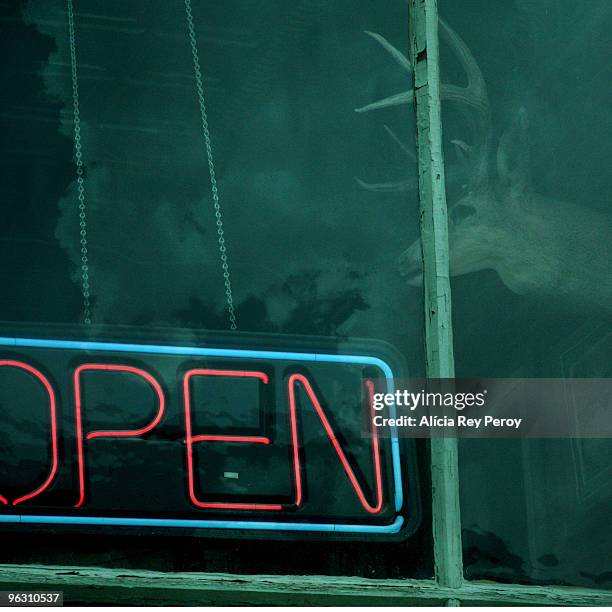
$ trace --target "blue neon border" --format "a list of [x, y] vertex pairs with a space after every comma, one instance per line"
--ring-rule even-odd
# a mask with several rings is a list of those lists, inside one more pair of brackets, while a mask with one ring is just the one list
[[[191, 356], [224, 357], [339, 363], [372, 365], [381, 369], [387, 381], [389, 392], [394, 392], [394, 377], [391, 367], [381, 358], [358, 355], [340, 355], [260, 350], [211, 348], [67, 340], [0, 337], [0, 346], [79, 350], [88, 351], [106, 351]], [[327, 524], [323, 523], [291, 523], [231, 520], [169, 519], [125, 518], [78, 516], [11, 515], [0, 515], [0, 523], [127, 526], [223, 529], [240, 529], [286, 531], [312, 531], [319, 532], [393, 534], [399, 532], [405, 519], [398, 515], [390, 525]], [[398, 513], [404, 505], [399, 442], [397, 431], [393, 428], [391, 440], [394, 482], [395, 509]], [[390, 407], [390, 417], [395, 418], [395, 405]]]

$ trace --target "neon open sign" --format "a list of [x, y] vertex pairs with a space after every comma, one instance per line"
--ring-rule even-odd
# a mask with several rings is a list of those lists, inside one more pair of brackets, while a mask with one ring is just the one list
[[387, 362], [376, 356], [234, 348], [179, 346], [0, 337], [0, 524], [104, 525], [252, 533], [264, 531], [396, 535], [409, 524], [416, 504], [406, 494], [406, 481], [414, 477], [406, 472], [404, 450], [396, 436], [383, 436], [371, 423], [373, 392], [392, 391], [394, 372]]

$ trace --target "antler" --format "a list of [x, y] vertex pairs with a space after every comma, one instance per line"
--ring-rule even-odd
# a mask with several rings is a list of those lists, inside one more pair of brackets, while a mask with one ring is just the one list
[[[413, 89], [391, 96], [356, 109], [354, 110], [359, 113], [404, 104], [411, 104], [414, 95]], [[412, 65], [410, 59], [390, 43], [382, 35], [368, 31], [364, 32], [378, 42], [408, 74], [412, 74]]]
[[[486, 176], [486, 170], [491, 131], [491, 120], [490, 107], [484, 78], [475, 59], [466, 44], [452, 28], [443, 20], [439, 19], [441, 34], [448, 45], [452, 48], [459, 60], [467, 76], [467, 85], [463, 87], [451, 84], [441, 84], [441, 100], [448, 100], [465, 104], [477, 112], [478, 118], [476, 124], [480, 133], [478, 138], [479, 144], [470, 148], [479, 150], [479, 158], [477, 162], [477, 174], [479, 178]], [[414, 100], [414, 89], [409, 90], [387, 97], [356, 109], [359, 113], [406, 104], [412, 104]], [[374, 39], [386, 50], [405, 72], [412, 74], [412, 64], [410, 59], [380, 35], [372, 32], [364, 32]], [[394, 183], [370, 184], [359, 181], [366, 188], [378, 191], [383, 190], [406, 190], [392, 188], [405, 185], [406, 181], [402, 181]]]
[[[466, 73], [468, 83], [466, 87], [462, 87], [450, 84], [441, 84], [441, 99], [446, 100], [452, 100], [465, 103], [479, 110], [482, 115], [488, 117], [490, 110], [485, 82], [477, 63], [465, 43], [459, 36], [445, 21], [440, 18], [441, 31], [446, 41], [453, 49], [457, 55]], [[412, 104], [414, 97], [414, 89], [396, 94], [356, 109], [355, 112], [363, 112], [405, 104]], [[408, 74], [412, 74], [412, 65], [410, 59], [390, 43], [382, 36], [372, 32], [366, 31], [364, 32], [378, 42]]]

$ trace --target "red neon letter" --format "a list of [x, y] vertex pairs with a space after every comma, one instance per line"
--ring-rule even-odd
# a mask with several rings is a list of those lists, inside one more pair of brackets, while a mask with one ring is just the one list
[[147, 425], [139, 429], [123, 431], [101, 431], [89, 432], [86, 437], [87, 440], [102, 437], [108, 438], [119, 437], [139, 437], [155, 428], [162, 418], [164, 412], [165, 398], [161, 387], [155, 378], [145, 371], [141, 369], [129, 366], [101, 364], [85, 364], [76, 368], [74, 375], [74, 380], [76, 415], [76, 425], [80, 496], [78, 502], [74, 505], [75, 509], [81, 507], [85, 499], [84, 464], [81, 398], [80, 379], [81, 372], [88, 371], [111, 371], [131, 373], [144, 378], [151, 386], [157, 395], [159, 402], [158, 412], [153, 420]]
[[[371, 514], [380, 512], [383, 502], [381, 467], [378, 435], [376, 427], [372, 420], [373, 448], [373, 455], [376, 485], [376, 506], [370, 505], [366, 499], [354, 472], [349, 463], [319, 402], [308, 380], [302, 374], [294, 374], [289, 377], [288, 385], [294, 465], [294, 474], [296, 486], [296, 494], [295, 505], [300, 506], [302, 502], [301, 470], [299, 457], [295, 389], [296, 382], [301, 383], [314, 407], [327, 434], [360, 501], [364, 509]], [[373, 382], [368, 380], [366, 384], [372, 418], [373, 416], [373, 393], [374, 387]]]
[[[14, 506], [31, 499], [43, 492], [50, 485], [54, 478], [57, 471], [58, 463], [57, 433], [56, 418], [56, 403], [55, 394], [51, 385], [48, 380], [40, 371], [25, 363], [11, 360], [0, 360], [0, 366], [15, 367], [27, 371], [39, 380], [45, 388], [49, 397], [49, 404], [51, 420], [52, 461], [51, 468], [46, 480], [37, 488], [33, 491], [16, 499], [12, 503]], [[0, 496], [0, 503], [7, 505], [8, 501], [4, 496]]]
[[196, 369], [186, 372], [183, 381], [185, 416], [187, 457], [188, 469], [188, 483], [190, 499], [194, 505], [201, 508], [216, 509], [251, 510], [282, 510], [282, 506], [278, 504], [216, 502], [203, 502], [197, 499], [195, 492], [194, 478], [193, 443], [206, 441], [219, 442], [254, 443], [271, 444], [267, 437], [223, 435], [192, 435], [189, 381], [193, 376], [218, 376], [255, 378], [261, 380], [264, 384], [268, 384], [268, 376], [264, 373], [258, 372], [225, 370]]

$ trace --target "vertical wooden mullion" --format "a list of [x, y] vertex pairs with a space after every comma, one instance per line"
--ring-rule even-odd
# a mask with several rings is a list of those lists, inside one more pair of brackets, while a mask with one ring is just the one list
[[[453, 336], [452, 332], [447, 211], [445, 189], [441, 113], [437, 0], [409, 0], [410, 47], [413, 66], [417, 138], [421, 240], [422, 246], [425, 325], [426, 373], [428, 378], [454, 378]], [[436, 579], [441, 587], [459, 588], [463, 581], [459, 495], [457, 438], [437, 438], [431, 441], [432, 514]], [[457, 603], [450, 599], [449, 604]]]

